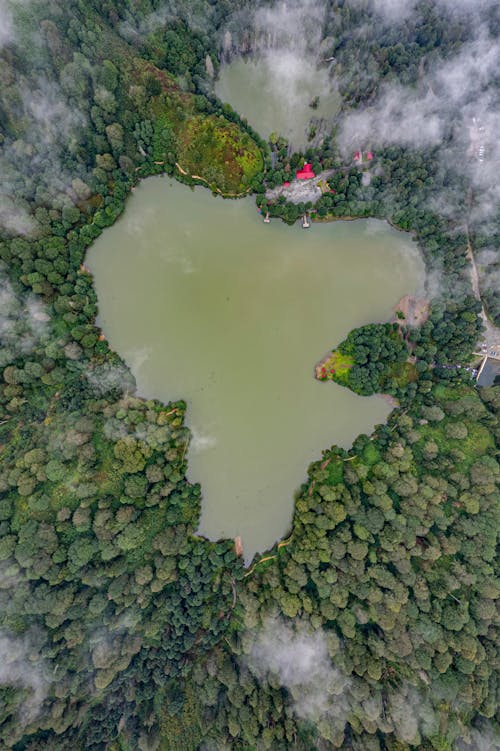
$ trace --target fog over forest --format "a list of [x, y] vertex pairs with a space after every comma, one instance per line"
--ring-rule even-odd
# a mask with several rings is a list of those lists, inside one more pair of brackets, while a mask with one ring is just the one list
[[[500, 310], [500, 6], [497, 0], [78, 0], [0, 0], [0, 747], [17, 751], [317, 751], [491, 751], [500, 747], [497, 713], [496, 548], [498, 525], [498, 380], [479, 387], [475, 378], [486, 361], [496, 361]], [[393, 409], [385, 424], [357, 437], [351, 447], [326, 446], [303, 472], [287, 537], [247, 562], [232, 539], [210, 540], [197, 534], [204, 490], [188, 473], [188, 453], [214, 448], [210, 425], [190, 424], [188, 396], [164, 403], [138, 395], [133, 374], [99, 328], [95, 281], [85, 265], [85, 252], [126, 210], [126, 201], [142, 179], [161, 174], [228, 204], [245, 195], [264, 238], [268, 222], [311, 223], [302, 242], [308, 243], [321, 222], [375, 218], [411, 234], [426, 264], [427, 281], [416, 322], [396, 306], [391, 322], [365, 320], [341, 342], [324, 341], [328, 375], [307, 363], [323, 389], [350, 389], [358, 397], [384, 394]], [[263, 63], [267, 93], [291, 112], [305, 108], [311, 124], [300, 148], [275, 131], [271, 139], [214, 94], [221, 68], [243, 60]], [[315, 200], [290, 199], [304, 163], [324, 177]], [[128, 232], [140, 242], [156, 217], [147, 211]], [[134, 371], [152, 354], [146, 345], [135, 347], [130, 363]], [[334, 112], [319, 116], [316, 108], [333, 93], [339, 98]], [[311, 97], [303, 80], [315, 81], [317, 89]], [[181, 317], [167, 322], [183, 334]], [[166, 252], [165, 263], [184, 263]]]

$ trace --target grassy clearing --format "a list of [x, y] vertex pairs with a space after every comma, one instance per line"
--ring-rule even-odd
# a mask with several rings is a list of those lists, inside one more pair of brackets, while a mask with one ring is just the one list
[[349, 378], [349, 372], [354, 365], [354, 361], [352, 356], [340, 353], [338, 350], [334, 350], [330, 356], [322, 360], [316, 370], [318, 380], [332, 380], [342, 385], [348, 386]]
[[177, 161], [190, 177], [196, 176], [213, 190], [229, 197], [243, 195], [250, 190], [254, 179], [264, 168], [264, 159], [259, 147], [246, 131], [222, 116], [200, 112], [200, 98], [191, 93], [181, 91], [175, 79], [165, 71], [159, 69], [152, 63], [131, 55], [129, 46], [111, 35], [109, 41], [123, 70], [127, 72], [139, 91], [146, 89], [148, 80], [155, 79], [162, 91], [154, 95], [144, 94], [147, 100], [144, 105], [144, 122], [152, 125], [154, 133], [151, 140], [145, 145], [148, 158], [158, 166], [158, 173], [163, 166], [168, 171], [173, 171]]
[[328, 465], [327, 469], [328, 473], [328, 483], [332, 485], [339, 484], [343, 482], [344, 474], [344, 463], [341, 457], [334, 457]]
[[369, 466], [375, 465], [381, 461], [381, 454], [379, 450], [376, 445], [372, 442], [367, 443], [362, 453], [363, 463]]
[[253, 140], [235, 124], [229, 122], [222, 117], [213, 116], [209, 117], [195, 116], [188, 120], [179, 137], [178, 161], [191, 176], [198, 176], [215, 188], [226, 194], [240, 194], [248, 191], [253, 180], [263, 169], [263, 160], [259, 149]]
[[[421, 437], [415, 446], [423, 463], [425, 459], [424, 454], [425, 445], [434, 442], [438, 448], [440, 454], [449, 454], [453, 452], [459, 452], [455, 456], [463, 455], [454, 463], [455, 471], [466, 474], [471, 465], [478, 459], [494, 447], [493, 439], [487, 428], [472, 420], [464, 420], [458, 421], [445, 418], [440, 423], [433, 425], [429, 424], [419, 427]], [[446, 426], [455, 422], [463, 422], [467, 430], [467, 436], [461, 439], [450, 437], [446, 431]]]
[[162, 705], [158, 704], [158, 709], [161, 720], [161, 739], [158, 751], [169, 751], [173, 749], [180, 751], [190, 751], [198, 747], [203, 737], [201, 712], [201, 708], [196, 694], [193, 690], [191, 684], [187, 682], [182, 685], [182, 693], [179, 694], [179, 685], [172, 682], [171, 687], [167, 687], [167, 700]]
[[159, 164], [177, 162], [181, 168], [180, 173], [208, 184], [211, 189], [228, 196], [240, 196], [249, 191], [255, 178], [264, 168], [263, 156], [258, 146], [249, 135], [236, 124], [229, 121], [222, 116], [201, 114], [197, 114], [194, 98], [169, 91], [155, 97], [151, 104], [151, 112], [154, 118], [153, 157], [155, 162]]
[[389, 368], [385, 378], [390, 381], [391, 380], [395, 381], [398, 387], [404, 389], [410, 382], [416, 382], [418, 378], [418, 373], [414, 364], [407, 362], [402, 363], [396, 363]]
[[441, 401], [458, 401], [462, 396], [466, 395], [471, 391], [465, 386], [449, 386], [442, 384], [438, 384], [433, 388], [433, 392], [436, 398]]

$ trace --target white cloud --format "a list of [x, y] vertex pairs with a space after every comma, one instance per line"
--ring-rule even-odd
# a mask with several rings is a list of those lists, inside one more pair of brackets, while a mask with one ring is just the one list
[[[457, 54], [438, 65], [420, 80], [417, 87], [404, 86], [399, 83], [383, 83], [374, 102], [347, 113], [340, 122], [339, 145], [346, 154], [355, 149], [394, 144], [415, 149], [426, 147], [439, 147], [438, 158], [443, 168], [465, 176], [474, 190], [473, 218], [483, 221], [494, 214], [500, 204], [500, 184], [497, 177], [500, 167], [500, 146], [497, 136], [500, 129], [500, 103], [496, 94], [495, 84], [500, 56], [500, 42], [492, 38], [484, 27], [479, 26], [472, 41], [463, 45]], [[446, 209], [449, 198], [443, 195], [436, 199], [450, 216], [456, 211], [456, 206]]]
[[204, 452], [213, 448], [217, 445], [217, 440], [215, 436], [206, 433], [198, 430], [195, 428], [191, 427], [191, 431], [192, 437], [189, 446], [189, 450], [191, 454]]
[[409, 16], [414, 10], [418, 0], [372, 0], [374, 11], [392, 21], [401, 21]]
[[[420, 4], [420, 0], [348, 0], [348, 4], [357, 8], [363, 8], [370, 9], [381, 18], [390, 24], [401, 24], [417, 12]], [[435, 10], [439, 14], [452, 16], [463, 13], [479, 16], [488, 9], [495, 6], [497, 0], [434, 0]]]
[[11, 4], [8, 0], [0, 0], [0, 49], [4, 46], [12, 41], [14, 31]]
[[300, 716], [309, 719], [317, 720], [326, 715], [340, 717], [344, 723], [347, 719], [349, 706], [345, 694], [350, 682], [333, 664], [329, 655], [326, 639], [322, 630], [310, 631], [305, 624], [297, 623], [295, 627], [276, 619], [268, 619], [256, 635], [252, 645], [248, 664], [251, 671], [259, 677], [264, 678], [275, 675], [281, 684], [289, 690], [293, 698], [294, 711]]
[[114, 364], [107, 362], [85, 370], [85, 375], [94, 392], [99, 395], [103, 395], [111, 391], [117, 390], [125, 394], [135, 392], [135, 383], [130, 371], [124, 364]]
[[[0, 186], [0, 228], [2, 228], [10, 235], [15, 235], [30, 236], [35, 232], [37, 224], [31, 215], [25, 209], [18, 205], [15, 205], [10, 196], [4, 193], [3, 189]], [[1, 165], [1, 157], [0, 159], [0, 167]]]
[[500, 747], [500, 736], [498, 732], [494, 730], [490, 723], [484, 722], [480, 729], [477, 728], [471, 729], [470, 733], [467, 733], [467, 738], [458, 742], [457, 751], [499, 751]]
[[10, 686], [27, 690], [27, 694], [19, 708], [19, 721], [25, 726], [38, 715], [49, 688], [49, 684], [36, 650], [30, 643], [29, 637], [12, 637], [0, 631], [0, 684], [4, 686]]
[[15, 292], [10, 282], [0, 268], [0, 366], [4, 366], [11, 362], [19, 356], [29, 354], [47, 333], [49, 317], [42, 304], [36, 297], [29, 295], [24, 297]]
[[192, 30], [201, 32], [209, 30], [211, 18], [214, 12], [203, 0], [166, 0], [160, 7], [153, 12], [137, 20], [129, 14], [126, 20], [121, 23], [118, 28], [119, 33], [126, 39], [131, 40], [135, 38], [147, 36], [165, 25], [176, 21], [180, 18], [186, 22]]
[[[393, 734], [400, 741], [419, 746], [422, 737], [431, 737], [436, 734], [439, 726], [439, 716], [435, 710], [436, 701], [427, 685], [422, 689], [405, 681], [399, 683], [397, 689], [386, 686], [382, 692], [379, 686], [371, 687], [355, 674], [347, 676], [337, 668], [331, 656], [338, 653], [339, 639], [320, 629], [314, 630], [300, 619], [288, 623], [276, 618], [266, 618], [259, 630], [248, 632], [244, 642], [244, 649], [247, 654], [246, 666], [259, 681], [266, 681], [275, 689], [285, 687], [290, 694], [292, 708], [298, 716], [316, 723], [321, 734], [328, 739], [341, 739], [346, 723], [354, 720], [357, 725], [360, 720], [374, 724], [383, 734]], [[491, 728], [472, 732], [473, 746], [459, 746], [464, 751], [484, 751], [497, 746], [485, 744], [493, 739]]]

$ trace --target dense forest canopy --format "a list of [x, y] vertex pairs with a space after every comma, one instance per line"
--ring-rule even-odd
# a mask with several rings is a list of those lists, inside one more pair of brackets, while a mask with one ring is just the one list
[[[251, 3], [246, 0], [127, 0], [123, 1], [3, 0], [0, 8], [0, 746], [17, 751], [80, 749], [102, 751], [313, 749], [464, 751], [496, 748], [497, 659], [495, 547], [498, 518], [498, 387], [477, 389], [468, 368], [485, 322], [490, 328], [500, 314], [498, 290], [500, 227], [498, 164], [500, 9], [494, 0], [319, 0]], [[260, 208], [291, 223], [307, 210], [320, 219], [377, 216], [415, 234], [428, 266], [429, 315], [422, 324], [366, 325], [336, 345], [352, 370], [341, 382], [362, 394], [383, 390], [397, 397], [400, 407], [370, 436], [360, 435], [349, 452], [330, 446], [310, 468], [298, 495], [289, 537], [245, 571], [231, 540], [212, 542], [195, 536], [203, 490], [186, 479], [189, 433], [183, 400], [166, 404], [141, 399], [126, 365], [109, 348], [95, 322], [98, 300], [83, 262], [85, 250], [122, 213], [127, 194], [140, 178], [163, 172], [230, 197], [255, 193]], [[235, 57], [291, 52], [327, 67], [343, 102], [330, 134], [299, 154], [278, 134], [269, 144], [213, 92], [213, 81], [221, 65]], [[330, 172], [329, 189], [314, 206], [269, 199], [267, 192], [305, 162]], [[480, 286], [471, 285], [470, 258], [476, 258]], [[374, 160], [354, 159], [353, 152], [370, 150]]]

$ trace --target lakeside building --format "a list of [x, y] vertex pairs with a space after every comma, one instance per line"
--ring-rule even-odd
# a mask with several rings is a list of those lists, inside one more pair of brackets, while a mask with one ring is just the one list
[[477, 385], [481, 387], [488, 387], [494, 385], [496, 379], [500, 377], [500, 359], [486, 355], [479, 369], [476, 381]]
[[301, 180], [310, 179], [315, 177], [315, 173], [312, 169], [312, 163], [306, 163], [301, 170], [296, 171], [296, 179]]

